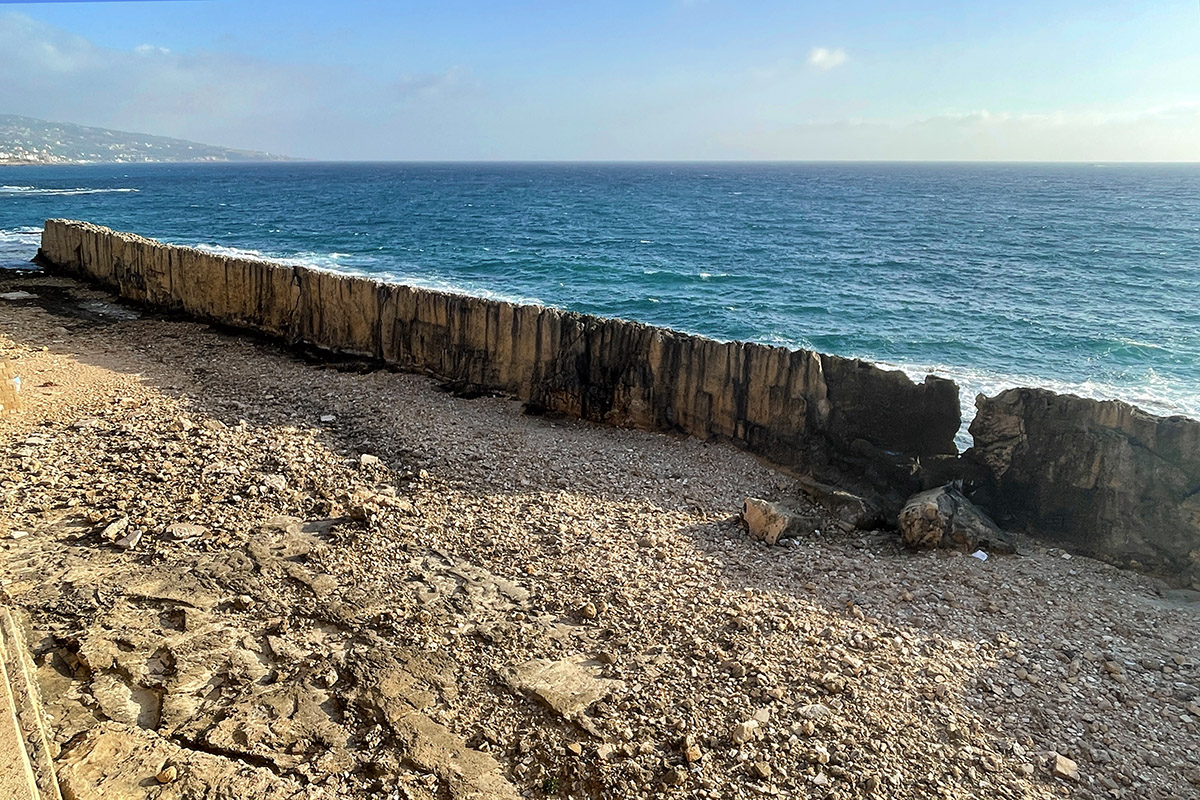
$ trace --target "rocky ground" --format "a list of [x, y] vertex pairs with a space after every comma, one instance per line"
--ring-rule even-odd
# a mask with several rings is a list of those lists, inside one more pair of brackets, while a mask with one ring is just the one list
[[907, 553], [892, 532], [845, 534], [831, 524], [774, 547], [749, 540], [737, 516], [745, 497], [795, 498], [794, 480], [727, 446], [529, 415], [504, 397], [454, 397], [427, 379], [351, 362], [316, 361], [252, 338], [138, 313], [73, 282], [28, 272], [0, 275], [0, 291], [34, 295], [0, 302], [0, 353], [22, 378], [22, 408], [0, 418], [0, 598], [26, 619], [67, 794], [83, 798], [103, 784], [107, 797], [760, 797], [1200, 797], [1200, 603], [1153, 580], [1019, 539], [1019, 554], [982, 561], [957, 552]]

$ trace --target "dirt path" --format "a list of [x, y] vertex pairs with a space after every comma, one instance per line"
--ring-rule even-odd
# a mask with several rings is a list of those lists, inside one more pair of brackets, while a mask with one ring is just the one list
[[1149, 579], [1023, 541], [1021, 555], [978, 560], [955, 553], [908, 554], [889, 532], [850, 536], [830, 528], [773, 548], [749, 541], [736, 519], [744, 497], [793, 497], [792, 480], [729, 447], [529, 415], [506, 398], [455, 398], [423, 378], [352, 364], [310, 362], [272, 345], [190, 323], [143, 316], [71, 281], [15, 272], [0, 276], [0, 292], [27, 290], [35, 298], [0, 302], [0, 352], [22, 378], [22, 410], [0, 418], [0, 579], [7, 602], [25, 614], [56, 741], [60, 775], [78, 796], [181, 797], [204, 790], [214, 797], [871, 797], [1200, 797], [1200, 614], [1189, 593], [1171, 593]]

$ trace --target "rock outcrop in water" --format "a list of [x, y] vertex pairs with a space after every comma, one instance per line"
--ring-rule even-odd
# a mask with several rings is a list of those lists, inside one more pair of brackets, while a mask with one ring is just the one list
[[324, 271], [222, 255], [175, 246], [81, 222], [51, 220], [46, 223], [39, 258], [47, 266], [91, 279], [117, 290], [123, 298], [341, 353], [360, 355], [431, 374], [465, 391], [498, 391], [517, 397], [534, 409], [639, 428], [681, 432], [700, 438], [735, 442], [776, 462], [822, 473], [859, 476], [899, 502], [916, 487], [920, 459], [956, 453], [954, 437], [961, 420], [956, 384], [931, 375], [918, 385], [899, 371], [886, 371], [864, 361], [740, 342], [725, 343], [637, 323], [410, 287]]
[[1198, 581], [1200, 558], [1200, 422], [1182, 417], [1157, 418], [1123, 402], [1091, 400], [1039, 389], [1009, 389], [992, 398], [977, 397], [977, 415], [970, 428], [975, 444], [966, 457], [984, 464], [992, 479], [983, 492], [999, 523], [1027, 527], [1073, 551], [1124, 564], [1134, 561], [1152, 569]]

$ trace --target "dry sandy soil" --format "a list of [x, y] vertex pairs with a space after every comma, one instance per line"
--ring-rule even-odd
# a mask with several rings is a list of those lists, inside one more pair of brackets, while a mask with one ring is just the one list
[[1200, 610], [1195, 595], [1021, 538], [1019, 555], [978, 560], [959, 552], [905, 552], [893, 531], [846, 534], [831, 526], [772, 547], [748, 539], [737, 516], [745, 497], [796, 498], [793, 479], [728, 446], [526, 414], [505, 397], [454, 397], [429, 379], [351, 362], [314, 359], [256, 339], [138, 312], [71, 281], [30, 273], [0, 275], [0, 293], [24, 290], [34, 298], [0, 301], [0, 353], [22, 378], [22, 409], [0, 418], [0, 584], [4, 601], [25, 618], [68, 795], [116, 797], [759, 797], [1200, 797]]

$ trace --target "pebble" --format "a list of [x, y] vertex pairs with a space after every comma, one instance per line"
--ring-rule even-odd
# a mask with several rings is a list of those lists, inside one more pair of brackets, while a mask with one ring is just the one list
[[1079, 781], [1078, 765], [1075, 761], [1060, 754], [1055, 754], [1052, 760], [1051, 769], [1053, 776], [1063, 779], [1074, 781]]
[[736, 744], [743, 744], [752, 740], [755, 736], [760, 724], [757, 720], [750, 719], [739, 723], [734, 726], [730, 733], [731, 740]]

